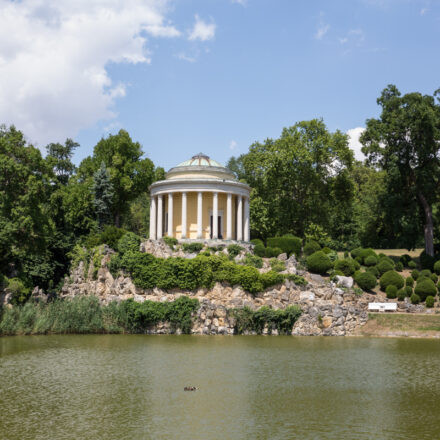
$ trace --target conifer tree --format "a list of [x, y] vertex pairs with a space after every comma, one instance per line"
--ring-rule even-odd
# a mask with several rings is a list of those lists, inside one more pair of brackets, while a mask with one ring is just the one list
[[105, 225], [110, 223], [112, 218], [111, 211], [111, 207], [114, 196], [114, 191], [113, 186], [110, 180], [110, 175], [106, 167], [104, 162], [102, 162], [100, 168], [94, 173], [93, 178], [94, 181], [92, 189], [94, 196], [94, 205], [99, 227], [101, 228]]

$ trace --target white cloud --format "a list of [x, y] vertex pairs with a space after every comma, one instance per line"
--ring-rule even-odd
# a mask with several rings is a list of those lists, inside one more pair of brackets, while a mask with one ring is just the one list
[[178, 59], [192, 63], [194, 63], [196, 61], [196, 57], [194, 57], [187, 55], [183, 52], [180, 53], [175, 56], [178, 58]]
[[422, 8], [420, 11], [420, 15], [422, 15], [422, 16], [426, 14], [427, 13], [429, 9], [427, 8]]
[[346, 37], [342, 38], [339, 38], [339, 40], [340, 44], [344, 44], [348, 42], [348, 38]]
[[328, 24], [325, 24], [321, 23], [318, 28], [316, 33], [315, 34], [315, 38], [319, 40], [321, 40], [325, 35], [328, 31], [330, 27]]
[[113, 108], [116, 99], [126, 95], [126, 84], [114, 84], [106, 68], [111, 63], [149, 63], [152, 55], [146, 46], [147, 37], [177, 37], [181, 33], [167, 21], [168, 6], [167, 0], [52, 0], [23, 0], [19, 1], [0, 0], [0, 122], [15, 125], [25, 133], [31, 141], [43, 146], [49, 142], [62, 141], [67, 137], [74, 137], [80, 130], [103, 120], [111, 121], [116, 117]]
[[216, 24], [212, 22], [210, 23], [203, 21], [196, 13], [195, 18], [195, 23], [193, 28], [189, 34], [188, 40], [197, 40], [206, 41], [214, 38], [216, 29]]
[[247, 2], [247, 0], [231, 0], [232, 3], [239, 4], [243, 6], [246, 6]]
[[235, 140], [231, 140], [229, 146], [230, 150], [235, 150], [235, 149], [237, 146], [237, 142]]
[[361, 152], [362, 145], [359, 140], [360, 135], [365, 131], [365, 127], [357, 127], [347, 131], [347, 135], [349, 136], [349, 148], [350, 148], [354, 151], [356, 160], [362, 161], [365, 159], [365, 155]]

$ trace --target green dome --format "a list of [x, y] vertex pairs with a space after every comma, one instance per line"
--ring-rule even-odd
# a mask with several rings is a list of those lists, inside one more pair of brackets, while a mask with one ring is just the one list
[[212, 159], [208, 156], [202, 153], [198, 153], [200, 154], [195, 155], [190, 159], [183, 162], [177, 165], [177, 167], [199, 166], [207, 166], [225, 168], [223, 165], [216, 161]]

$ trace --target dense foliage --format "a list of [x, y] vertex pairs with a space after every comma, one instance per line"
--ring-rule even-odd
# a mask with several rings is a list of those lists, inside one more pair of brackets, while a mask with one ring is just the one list
[[235, 332], [239, 334], [247, 332], [256, 332], [257, 334], [261, 334], [266, 326], [269, 334], [276, 328], [279, 334], [290, 334], [293, 326], [301, 314], [301, 309], [297, 306], [289, 306], [284, 309], [274, 309], [264, 306], [255, 311], [247, 307], [232, 310], [232, 314], [236, 319]]
[[80, 297], [69, 300], [59, 300], [45, 304], [29, 302], [22, 306], [7, 308], [2, 311], [0, 323], [0, 335], [31, 334], [68, 333], [144, 333], [149, 327], [161, 322], [169, 322], [173, 329], [179, 329], [184, 333], [189, 333], [192, 325], [192, 313], [197, 310], [199, 304], [197, 300], [183, 296], [172, 302], [160, 302], [146, 301], [142, 303], [137, 303], [130, 299], [119, 303], [113, 302], [105, 306], [100, 305], [97, 297]]
[[333, 267], [333, 263], [326, 253], [322, 251], [318, 251], [307, 257], [306, 262], [307, 267], [310, 272], [321, 274], [325, 274], [327, 271]]

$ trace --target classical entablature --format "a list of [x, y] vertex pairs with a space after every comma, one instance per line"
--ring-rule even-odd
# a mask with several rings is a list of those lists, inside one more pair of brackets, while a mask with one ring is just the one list
[[150, 238], [157, 239], [161, 238], [165, 235], [181, 239], [219, 239], [243, 241], [249, 241], [250, 236], [249, 201], [250, 187], [244, 183], [238, 182], [233, 173], [219, 163], [200, 153], [171, 169], [166, 173], [166, 180], [156, 182], [150, 186], [151, 205], [150, 212]]

